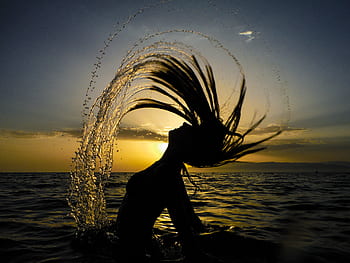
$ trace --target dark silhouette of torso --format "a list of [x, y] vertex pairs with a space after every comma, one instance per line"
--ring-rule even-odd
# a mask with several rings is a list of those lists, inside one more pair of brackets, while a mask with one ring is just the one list
[[146, 246], [151, 242], [153, 226], [157, 218], [166, 207], [170, 216], [178, 232], [184, 250], [193, 250], [194, 242], [194, 235], [202, 230], [203, 227], [201, 221], [195, 213], [191, 204], [180, 172], [182, 167], [180, 163], [175, 162], [173, 163], [160, 160], [148, 168], [133, 175], [128, 182], [126, 188], [126, 194], [119, 210], [117, 221], [117, 232], [125, 253], [134, 258], [141, 257], [144, 255]]

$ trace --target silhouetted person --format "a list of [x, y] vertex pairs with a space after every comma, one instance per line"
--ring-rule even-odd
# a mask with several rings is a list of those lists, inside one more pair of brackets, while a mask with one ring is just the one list
[[232, 162], [245, 155], [264, 149], [254, 147], [280, 133], [278, 132], [267, 138], [253, 143], [244, 143], [244, 138], [262, 122], [263, 117], [240, 135], [237, 130], [241, 115], [241, 110], [246, 91], [245, 80], [243, 76], [239, 99], [232, 112], [224, 122], [220, 115], [220, 110], [213, 73], [211, 67], [203, 57], [201, 62], [205, 67], [205, 73], [194, 55], [181, 59], [165, 54], [151, 54], [143, 60], [141, 58], [133, 67], [156, 84], [147, 89], [159, 93], [176, 103], [167, 103], [153, 99], [142, 98], [135, 100], [133, 105], [127, 112], [143, 108], [155, 108], [165, 110], [177, 114], [186, 120], [189, 124], [185, 123], [180, 127], [169, 132], [169, 142], [168, 147], [161, 159], [146, 169], [133, 175], [128, 182], [126, 188], [126, 194], [119, 210], [116, 226], [123, 253], [127, 260], [131, 262], [141, 262], [146, 259], [145, 252], [147, 245], [151, 242], [153, 226], [157, 218], [166, 207], [173, 223], [178, 233], [185, 257], [189, 260], [194, 258], [193, 262], [211, 262], [216, 260], [202, 253], [196, 242], [196, 237], [203, 229], [203, 225], [195, 213], [188, 196], [182, 178], [182, 174], [187, 172], [184, 163], [197, 167], [213, 167]]

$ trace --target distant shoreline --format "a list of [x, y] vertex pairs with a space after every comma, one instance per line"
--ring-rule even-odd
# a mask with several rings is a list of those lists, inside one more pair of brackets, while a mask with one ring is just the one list
[[236, 172], [350, 172], [350, 162], [296, 162], [234, 162], [236, 163], [228, 164], [226, 166], [205, 170], [211, 170], [221, 172], [231, 172], [229, 171]]

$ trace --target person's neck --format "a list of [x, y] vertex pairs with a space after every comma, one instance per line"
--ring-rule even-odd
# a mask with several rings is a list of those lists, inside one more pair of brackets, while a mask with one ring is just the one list
[[174, 148], [170, 147], [168, 147], [162, 156], [159, 160], [159, 162], [164, 162], [173, 164], [175, 166], [182, 167], [183, 163], [183, 158], [180, 153], [175, 150]]

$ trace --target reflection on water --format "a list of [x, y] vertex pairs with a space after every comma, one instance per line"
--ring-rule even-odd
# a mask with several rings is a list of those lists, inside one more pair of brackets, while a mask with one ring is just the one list
[[[325, 247], [330, 246], [344, 252], [347, 251], [346, 244], [340, 241], [349, 240], [350, 227], [348, 223], [350, 219], [350, 178], [348, 174], [282, 173], [244, 173], [206, 174], [198, 174], [201, 190], [192, 197], [194, 208], [203, 221], [209, 224], [224, 225], [247, 236], [264, 240], [272, 240], [307, 250], [317, 247]], [[117, 207], [123, 192], [116, 188], [111, 184], [108, 188], [108, 203], [113, 211], [117, 211]], [[155, 224], [157, 228], [175, 231], [167, 211], [164, 211]], [[192, 186], [187, 183], [188, 189]]]
[[[296, 258], [296, 254], [300, 256], [310, 255], [314, 257], [313, 262], [348, 262], [349, 257], [350, 229], [350, 174], [331, 173], [231, 173], [229, 174], [200, 174], [201, 191], [192, 198], [196, 211], [205, 222], [217, 225], [240, 237], [228, 237], [219, 232], [220, 240], [225, 240], [225, 244], [220, 241], [215, 249], [232, 257], [240, 253], [244, 256], [251, 255], [252, 247], [257, 254], [256, 244], [260, 244], [262, 256], [268, 256], [272, 252], [271, 244], [277, 244], [282, 247], [283, 258], [294, 259], [286, 262], [311, 262]], [[0, 174], [0, 197], [2, 204], [0, 208], [0, 252], [3, 262], [116, 262], [110, 256], [115, 249], [103, 243], [97, 252], [89, 249], [81, 251], [72, 246], [75, 230], [75, 226], [65, 199], [67, 187], [69, 183], [69, 175], [52, 173], [27, 174]], [[111, 219], [115, 218], [125, 191], [125, 185], [131, 174], [120, 173], [112, 175], [106, 191], [107, 209]], [[156, 227], [161, 230], [155, 232], [163, 239], [174, 231], [168, 215], [164, 212], [157, 222]], [[246, 260], [242, 262], [275, 262], [261, 259], [256, 261]]]

